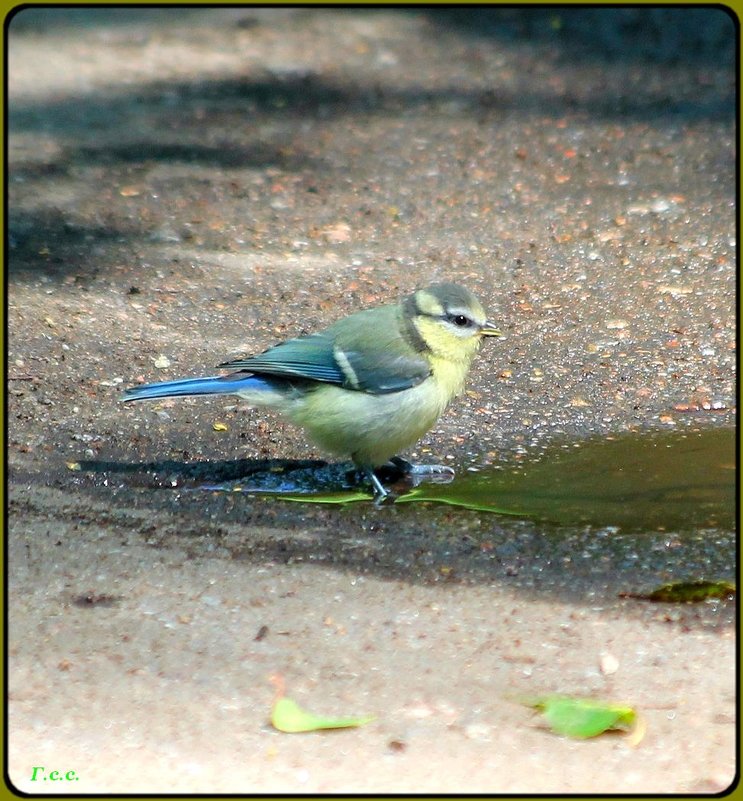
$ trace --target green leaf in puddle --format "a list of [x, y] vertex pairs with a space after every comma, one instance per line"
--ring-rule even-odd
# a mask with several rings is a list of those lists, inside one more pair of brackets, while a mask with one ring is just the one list
[[630, 731], [635, 727], [639, 717], [633, 708], [596, 700], [555, 695], [523, 700], [525, 704], [540, 711], [551, 728], [556, 733], [579, 739], [591, 738], [610, 730], [619, 730]]
[[711, 581], [699, 580], [697, 581], [667, 583], [648, 593], [632, 593], [628, 592], [620, 593], [620, 597], [625, 597], [655, 602], [676, 603], [697, 603], [716, 598], [730, 598], [736, 596], [736, 585], [728, 581]]
[[294, 701], [286, 697], [278, 697], [274, 703], [271, 716], [271, 723], [277, 730], [287, 733], [298, 733], [329, 729], [350, 728], [363, 726], [373, 720], [375, 716], [348, 717], [335, 718], [318, 716], [304, 710]]
[[431, 502], [442, 503], [455, 506], [461, 506], [472, 510], [489, 512], [506, 515], [523, 516], [523, 512], [513, 511], [502, 507], [497, 503], [486, 498], [473, 498], [468, 496], [466, 488], [462, 492], [458, 492], [459, 487], [455, 484], [442, 487], [436, 485], [429, 487], [420, 486], [412, 489], [395, 499], [395, 503], [422, 502]]
[[294, 494], [270, 493], [280, 499], [294, 502], [311, 503], [336, 504], [341, 505], [361, 501], [367, 501], [372, 500], [372, 495], [366, 492], [356, 491], [348, 491], [344, 492], [339, 492]]

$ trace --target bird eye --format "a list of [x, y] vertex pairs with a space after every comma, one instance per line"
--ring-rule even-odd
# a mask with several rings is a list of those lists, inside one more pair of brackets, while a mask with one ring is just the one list
[[452, 317], [452, 321], [456, 326], [461, 327], [465, 327], [470, 324], [470, 320], [464, 315], [459, 314]]

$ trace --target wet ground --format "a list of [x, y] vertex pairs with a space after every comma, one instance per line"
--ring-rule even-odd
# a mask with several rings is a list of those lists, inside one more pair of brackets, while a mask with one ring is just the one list
[[[60, 10], [23, 11], [10, 25], [8, 361], [10, 776], [18, 787], [33, 792], [32, 766], [76, 772], [77, 780], [43, 788], [66, 792], [355, 792], [716, 792], [729, 786], [735, 769], [734, 607], [723, 599], [692, 605], [651, 604], [627, 597], [672, 580], [735, 579], [732, 430], [736, 413], [734, 30], [717, 10], [320, 10], [316, 9]], [[131, 383], [211, 373], [218, 362], [321, 327], [350, 311], [396, 298], [431, 280], [457, 280], [476, 292], [507, 337], [484, 346], [464, 395], [407, 457], [453, 465], [460, 483], [417, 489], [451, 493], [484, 476], [515, 476], [524, 516], [436, 503], [303, 503], [257, 496], [243, 484], [258, 468], [342, 485], [345, 469], [316, 465], [324, 456], [287, 423], [227, 398], [123, 406], [117, 396]], [[544, 732], [513, 695], [545, 691], [605, 696], [638, 707], [647, 721], [647, 736], [635, 749], [617, 737], [575, 743]], [[301, 704], [325, 714], [375, 713], [378, 721], [358, 731], [298, 737], [267, 728], [275, 672]], [[633, 517], [559, 518], [533, 506], [551, 475], [575, 493], [578, 471], [588, 478], [588, 500], [610, 496]], [[617, 493], [622, 470], [641, 463], [665, 489], [650, 498]], [[647, 458], [651, 438], [671, 437], [674, 457]], [[241, 492], [193, 490], [193, 485], [240, 481]]]

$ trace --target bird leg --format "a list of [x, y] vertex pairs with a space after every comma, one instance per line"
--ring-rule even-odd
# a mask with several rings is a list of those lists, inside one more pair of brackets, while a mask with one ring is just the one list
[[[347, 472], [346, 477], [347, 481], [352, 484], [356, 484], [363, 483], [365, 478], [371, 483], [375, 501], [377, 504], [390, 496], [389, 491], [385, 489], [380, 479], [376, 474], [371, 466], [367, 465], [357, 465], [356, 468]], [[386, 475], [383, 480], [387, 480]]]
[[364, 471], [369, 478], [372, 484], [375, 498], [375, 502], [379, 503], [386, 499], [389, 493], [384, 487], [372, 468], [365, 468]]

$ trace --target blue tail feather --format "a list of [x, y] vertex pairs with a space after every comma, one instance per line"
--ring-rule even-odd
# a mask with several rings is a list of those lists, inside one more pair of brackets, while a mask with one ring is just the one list
[[120, 400], [131, 401], [172, 397], [217, 394], [236, 394], [244, 390], [259, 392], [270, 388], [267, 381], [255, 375], [249, 374], [244, 376], [234, 375], [218, 376], [176, 380], [136, 386], [125, 390]]

